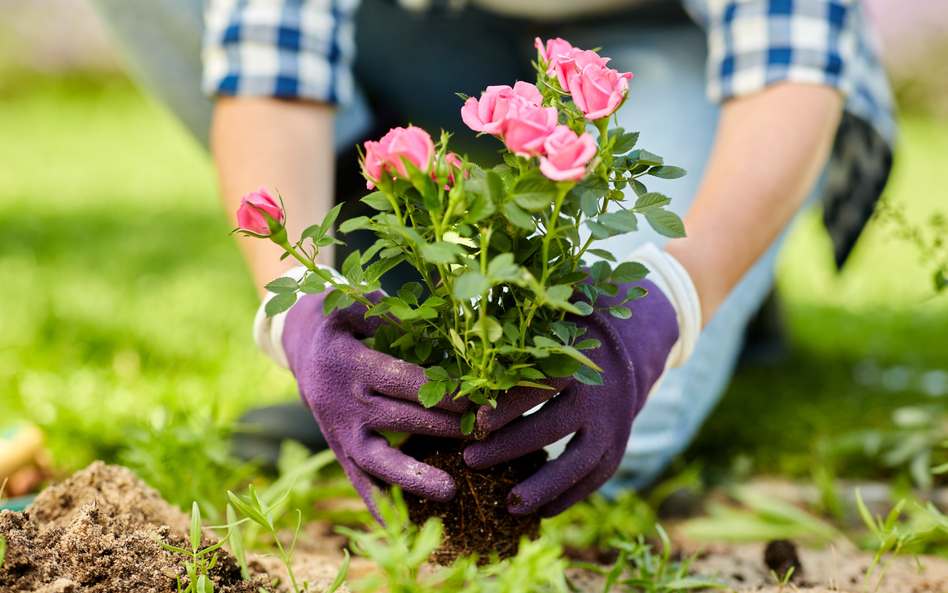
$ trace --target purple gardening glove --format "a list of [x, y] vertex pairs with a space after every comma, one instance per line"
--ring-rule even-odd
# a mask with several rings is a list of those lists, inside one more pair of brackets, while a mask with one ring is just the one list
[[[513, 488], [508, 498], [508, 511], [519, 516], [539, 510], [541, 516], [548, 517], [558, 514], [595, 491], [614, 474], [624, 453], [634, 418], [644, 405], [647, 395], [664, 371], [671, 349], [680, 336], [675, 309], [666, 296], [649, 280], [619, 286], [619, 296], [636, 284], [650, 291], [646, 296], [627, 304], [632, 316], [624, 321], [600, 310], [587, 317], [570, 316], [570, 320], [588, 329], [581, 339], [599, 339], [602, 346], [584, 352], [602, 369], [603, 385], [594, 387], [572, 379], [568, 386], [538, 411], [525, 417], [519, 417], [525, 412], [549, 399], [552, 392], [535, 392], [528, 394], [506, 394], [500, 398], [498, 408], [483, 407], [478, 410], [477, 424], [493, 434], [486, 440], [469, 445], [464, 452], [465, 461], [473, 468], [484, 468], [520, 457], [549, 445], [572, 433], [576, 433], [560, 457], [543, 465], [535, 474]], [[601, 295], [596, 307], [610, 306], [621, 302], [621, 298]]]
[[[382, 430], [463, 439], [460, 427], [461, 414], [471, 405], [467, 399], [453, 400], [449, 393], [435, 408], [425, 409], [418, 401], [418, 389], [427, 381], [422, 368], [368, 348], [360, 340], [373, 335], [381, 323], [379, 317], [364, 318], [365, 306], [357, 303], [323, 317], [324, 294], [303, 296], [288, 312], [282, 338], [289, 365], [297, 380], [301, 397], [313, 413], [328, 442], [358, 493], [378, 518], [374, 491], [385, 483], [398, 484], [405, 490], [427, 499], [445, 503], [455, 495], [455, 482], [446, 472], [418, 461], [390, 446], [388, 440], [376, 431]], [[377, 303], [383, 293], [377, 292], [367, 296]]]

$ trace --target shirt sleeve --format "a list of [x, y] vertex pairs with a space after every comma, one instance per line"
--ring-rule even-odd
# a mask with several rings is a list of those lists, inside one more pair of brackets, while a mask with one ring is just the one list
[[827, 85], [838, 89], [845, 95], [852, 93], [850, 78], [844, 75], [844, 70], [856, 61], [857, 47], [856, 28], [859, 22], [858, 7], [854, 0], [709, 0], [706, 4], [705, 22], [708, 36], [708, 97], [716, 102], [753, 93], [777, 82], [788, 81]]
[[355, 54], [353, 17], [360, 0], [208, 0], [205, 12], [205, 31], [202, 54], [203, 70], [202, 89], [210, 95], [268, 96], [272, 97], [308, 99], [336, 104], [349, 102], [353, 91], [353, 77], [351, 69]]

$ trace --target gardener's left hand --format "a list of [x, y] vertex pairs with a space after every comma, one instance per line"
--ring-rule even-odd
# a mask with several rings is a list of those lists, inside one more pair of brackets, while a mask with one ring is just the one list
[[[685, 277], [672, 278], [671, 285], [658, 279], [665, 292], [648, 279], [636, 284], [648, 290], [648, 295], [627, 305], [631, 312], [630, 319], [619, 319], [602, 310], [585, 317], [573, 316], [569, 319], [588, 329], [582, 339], [592, 338], [601, 341], [601, 346], [585, 352], [602, 370], [603, 385], [591, 386], [572, 379], [568, 386], [539, 410], [527, 417], [521, 414], [550, 399], [549, 392], [500, 398], [497, 409], [485, 406], [478, 411], [477, 424], [492, 434], [487, 440], [469, 445], [464, 452], [465, 461], [473, 468], [485, 468], [529, 454], [575, 433], [561, 456], [543, 465], [535, 474], [512, 489], [508, 499], [508, 510], [517, 516], [537, 511], [544, 517], [554, 516], [593, 493], [614, 474], [625, 451], [633, 420], [668, 366], [676, 366], [686, 359], [700, 330], [700, 311], [693, 288], [682, 292], [680, 280], [691, 281]], [[607, 307], [620, 303], [621, 297], [600, 296], [596, 307]], [[652, 255], [651, 270], [661, 266], [665, 254]], [[668, 274], [672, 276], [684, 271], [674, 262]], [[695, 296], [690, 303], [681, 303], [681, 292]], [[619, 295], [624, 295], [631, 285], [620, 285]], [[681, 308], [687, 310], [681, 323]]]

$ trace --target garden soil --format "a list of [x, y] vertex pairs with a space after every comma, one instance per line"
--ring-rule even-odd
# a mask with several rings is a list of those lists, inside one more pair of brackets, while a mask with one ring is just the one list
[[488, 563], [491, 552], [496, 552], [501, 559], [513, 556], [522, 537], [538, 538], [540, 529], [540, 516], [535, 513], [524, 516], [515, 516], [507, 511], [507, 497], [512, 487], [535, 473], [546, 460], [546, 452], [542, 450], [512, 461], [481, 470], [470, 469], [463, 459], [464, 441], [414, 435], [401, 446], [402, 450], [416, 459], [445, 471], [453, 478], [457, 486], [456, 496], [450, 502], [438, 503], [405, 492], [410, 518], [415, 525], [422, 525], [431, 516], [441, 518], [444, 528], [444, 543], [432, 556], [432, 561], [442, 564], [449, 564], [462, 555], [478, 554], [480, 563]]
[[[7, 539], [7, 552], [0, 574], [0, 590], [4, 593], [172, 593], [178, 590], [177, 579], [187, 584], [181, 555], [164, 550], [154, 539], [188, 549], [189, 520], [185, 515], [164, 501], [159, 494], [133, 475], [128, 469], [96, 462], [64, 482], [50, 486], [23, 512], [0, 511], [0, 533]], [[224, 593], [257, 593], [261, 587], [268, 591], [270, 579], [261, 576], [244, 581], [234, 556], [221, 549], [217, 566], [209, 573], [217, 592]], [[205, 534], [200, 546], [207, 547], [217, 541]]]

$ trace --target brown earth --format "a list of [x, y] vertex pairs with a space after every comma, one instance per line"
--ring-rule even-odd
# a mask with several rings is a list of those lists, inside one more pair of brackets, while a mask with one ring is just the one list
[[[188, 549], [189, 521], [185, 515], [161, 499], [160, 495], [125, 468], [96, 462], [67, 480], [44, 490], [24, 512], [0, 511], [0, 532], [7, 540], [7, 552], [0, 573], [0, 591], [7, 593], [172, 593], [178, 590], [177, 577], [187, 586], [186, 572], [180, 562], [186, 557], [165, 550], [155, 541], [156, 537], [167, 543]], [[269, 579], [262, 577], [242, 581], [236, 560], [227, 550], [220, 550], [218, 563], [210, 573], [216, 591], [223, 593], [257, 593], [261, 587], [268, 589]], [[201, 543], [202, 548], [217, 542], [205, 533]]]
[[457, 486], [456, 496], [448, 503], [437, 503], [405, 492], [410, 518], [415, 525], [422, 525], [430, 517], [441, 518], [444, 529], [444, 543], [433, 554], [430, 561], [446, 565], [463, 555], [478, 554], [480, 563], [487, 563], [493, 551], [502, 559], [515, 555], [521, 538], [525, 536], [534, 539], [539, 536], [540, 518], [536, 513], [517, 517], [507, 511], [507, 497], [514, 486], [535, 473], [546, 460], [546, 452], [542, 450], [518, 459], [482, 470], [470, 469], [463, 460], [464, 441], [414, 435], [402, 445], [402, 450], [420, 461], [446, 471], [454, 480]]

